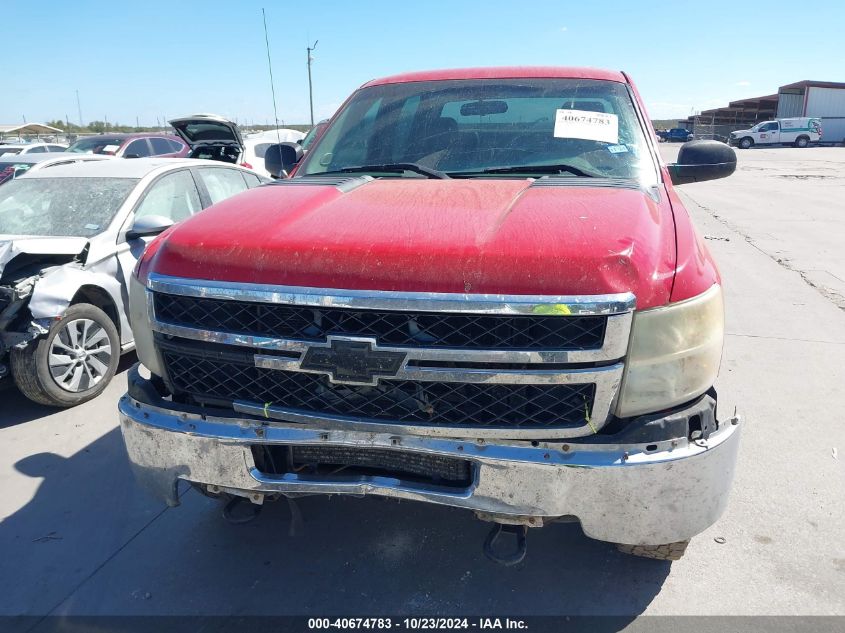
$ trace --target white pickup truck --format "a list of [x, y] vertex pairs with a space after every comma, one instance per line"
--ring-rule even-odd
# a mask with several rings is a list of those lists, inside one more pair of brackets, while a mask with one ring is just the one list
[[806, 147], [812, 142], [818, 142], [822, 137], [821, 119], [809, 117], [781, 119], [759, 123], [750, 129], [733, 131], [730, 136], [730, 144], [738, 146], [743, 149], [747, 149], [755, 145], [775, 145], [790, 144], [796, 147]]

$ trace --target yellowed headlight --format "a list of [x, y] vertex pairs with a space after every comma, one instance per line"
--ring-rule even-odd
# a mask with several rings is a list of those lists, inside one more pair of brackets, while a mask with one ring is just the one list
[[661, 410], [685, 403], [702, 394], [713, 385], [719, 370], [724, 338], [724, 309], [721, 286], [715, 285], [699, 296], [662, 307], [636, 312], [634, 316], [628, 357], [616, 414], [621, 417], [629, 417]]

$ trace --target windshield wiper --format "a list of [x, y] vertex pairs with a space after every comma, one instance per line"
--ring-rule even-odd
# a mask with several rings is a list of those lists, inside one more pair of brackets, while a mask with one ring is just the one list
[[448, 172], [449, 177], [457, 177], [484, 174], [520, 174], [524, 173], [528, 174], [533, 173], [552, 174], [569, 173], [581, 177], [603, 177], [603, 175], [587, 172], [571, 165], [563, 164], [554, 164], [552, 165], [525, 165], [501, 167], [493, 167], [475, 171], [453, 172]]
[[361, 172], [401, 172], [408, 171], [424, 175], [430, 178], [443, 179], [448, 179], [451, 177], [443, 172], [414, 163], [394, 163], [352, 166], [330, 171], [322, 172], [313, 175]]

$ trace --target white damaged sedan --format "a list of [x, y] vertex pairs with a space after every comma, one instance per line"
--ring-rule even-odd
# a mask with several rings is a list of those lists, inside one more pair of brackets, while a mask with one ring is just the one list
[[146, 159], [81, 163], [26, 174], [0, 187], [0, 381], [12, 376], [19, 389], [31, 400], [51, 406], [70, 407], [99, 395], [114, 376], [121, 354], [135, 346], [128, 318], [127, 283], [135, 264], [150, 239], [180, 221], [217, 202], [267, 181], [239, 166], [193, 159], [151, 158]]

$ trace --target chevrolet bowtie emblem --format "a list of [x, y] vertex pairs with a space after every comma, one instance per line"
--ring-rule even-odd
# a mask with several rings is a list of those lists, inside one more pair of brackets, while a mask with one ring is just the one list
[[396, 376], [407, 354], [400, 352], [390, 352], [373, 349], [373, 340], [350, 340], [329, 338], [329, 346], [310, 346], [300, 364], [301, 370], [327, 374], [332, 383], [368, 385], [376, 385], [380, 376]]

